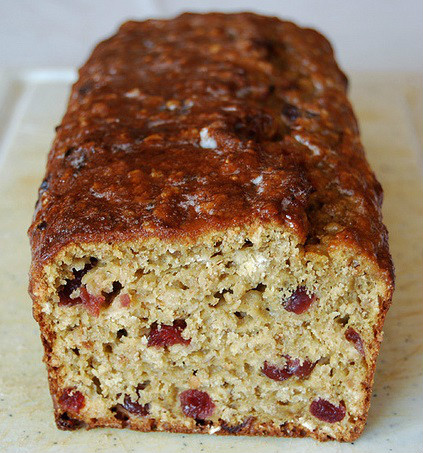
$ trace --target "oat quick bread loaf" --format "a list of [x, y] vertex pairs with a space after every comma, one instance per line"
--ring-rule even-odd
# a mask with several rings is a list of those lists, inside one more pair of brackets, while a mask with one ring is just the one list
[[381, 218], [382, 190], [365, 158], [352, 108], [346, 97], [347, 80], [335, 62], [330, 43], [318, 32], [276, 19], [248, 13], [222, 14], [186, 14], [173, 19], [123, 23], [116, 35], [98, 45], [80, 72], [48, 159], [46, 176], [41, 185], [30, 235], [33, 255], [30, 284], [34, 315], [39, 324], [58, 428], [65, 429], [111, 427], [190, 433], [302, 436], [350, 441], [360, 436], [365, 424], [384, 319], [392, 297], [394, 278], [386, 231]]

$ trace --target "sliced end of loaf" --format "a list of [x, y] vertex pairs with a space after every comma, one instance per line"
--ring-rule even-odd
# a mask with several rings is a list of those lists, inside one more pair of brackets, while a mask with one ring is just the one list
[[221, 434], [265, 434], [287, 436], [311, 436], [321, 440], [333, 439], [351, 441], [361, 433], [367, 415], [375, 365], [390, 288], [371, 262], [348, 247], [328, 248], [300, 245], [296, 235], [275, 227], [251, 226], [210, 234], [194, 243], [171, 243], [155, 240], [115, 244], [76, 244], [66, 247], [43, 269], [41, 278], [33, 279], [34, 315], [40, 323], [58, 427], [65, 429], [102, 426], [123, 427], [146, 431], [203, 432]]

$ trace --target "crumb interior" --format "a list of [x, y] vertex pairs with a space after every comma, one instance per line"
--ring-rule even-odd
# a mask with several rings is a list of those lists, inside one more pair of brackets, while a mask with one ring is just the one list
[[[155, 418], [157, 430], [173, 424], [189, 428], [206, 424], [213, 433], [223, 426], [235, 427], [252, 419], [277, 426], [292, 422], [312, 431], [317, 430], [333, 437], [349, 428], [365, 411], [366, 383], [374, 351], [375, 331], [383, 289], [379, 281], [371, 276], [364, 263], [345, 251], [338, 250], [336, 255], [299, 245], [295, 236], [286, 231], [259, 227], [211, 234], [200, 243], [189, 244], [148, 241], [141, 243], [81, 245], [68, 247], [44, 271], [49, 284], [41, 303], [41, 313], [54, 336], [49, 366], [54, 367], [60, 387], [76, 389], [84, 395], [85, 403], [78, 416], [85, 421], [125, 416], [130, 419], [140, 417]], [[84, 304], [64, 305], [60, 303], [59, 292], [78, 270], [84, 269], [88, 263], [94, 263], [81, 279], [81, 284], [91, 296], [103, 295], [104, 303], [97, 317]], [[201, 419], [186, 415], [182, 409], [180, 395], [189, 388], [208, 393], [214, 405], [213, 413]], [[311, 363], [314, 367], [309, 375], [276, 380], [263, 373], [265, 362], [281, 369], [286, 369], [288, 357], [300, 364]], [[180, 333], [185, 342], [166, 346], [150, 346], [149, 341], [153, 327], [173, 326], [175, 322], [184, 323]], [[340, 422], [328, 423], [310, 413], [310, 405], [317, 399], [323, 399], [338, 407], [345, 407], [346, 415]], [[301, 287], [313, 300], [308, 309], [299, 314], [286, 309], [286, 302]], [[148, 409], [148, 414], [125, 411], [125, 398]], [[358, 333], [363, 345], [363, 352], [345, 335], [349, 327]], [[77, 287], [70, 297], [77, 298], [81, 293]]]

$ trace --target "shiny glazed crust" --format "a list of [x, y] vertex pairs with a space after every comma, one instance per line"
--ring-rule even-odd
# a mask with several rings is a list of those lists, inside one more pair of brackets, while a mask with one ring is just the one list
[[[98, 45], [79, 73], [79, 79], [73, 87], [68, 107], [49, 155], [45, 179], [41, 186], [33, 222], [29, 231], [33, 257], [30, 288], [34, 301], [34, 311], [44, 337], [52, 339], [45, 344], [47, 364], [54, 335], [40, 313], [38, 296], [43, 290], [43, 270], [67, 246], [82, 243], [118, 243], [156, 238], [166, 242], [191, 243], [211, 232], [257, 223], [265, 226], [276, 224], [291, 232], [309, 252], [324, 253], [345, 248], [366, 260], [368, 267], [386, 287], [369, 364], [367, 409], [384, 318], [392, 297], [394, 272], [388, 246], [387, 232], [381, 217], [382, 190], [365, 158], [355, 117], [346, 96], [347, 80], [336, 64], [330, 44], [318, 33], [278, 19], [249, 14], [214, 14], [185, 14], [172, 20], [154, 20], [124, 23], [116, 35]], [[308, 436], [327, 441], [328, 436], [291, 424], [275, 426], [250, 420], [245, 426], [228, 434]], [[153, 421], [121, 421], [112, 418], [88, 422], [87, 427], [105, 426], [124, 427], [144, 431], [159, 429], [175, 432], [210, 432], [206, 426], [189, 429], [178, 425], [159, 426]], [[354, 430], [338, 440], [352, 441], [362, 432], [365, 417], [357, 421]], [[54, 368], [48, 364], [50, 387], [54, 399], [59, 387]], [[79, 428], [58, 418], [58, 427], [65, 429]], [[217, 434], [229, 433], [222, 428]]]

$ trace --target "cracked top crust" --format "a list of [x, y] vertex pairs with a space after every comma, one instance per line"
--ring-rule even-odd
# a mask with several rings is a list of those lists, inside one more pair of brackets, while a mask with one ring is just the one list
[[393, 277], [393, 268], [388, 248], [387, 233], [381, 218], [382, 190], [365, 158], [352, 108], [346, 97], [347, 80], [336, 64], [331, 46], [325, 38], [314, 30], [300, 28], [292, 23], [248, 13], [236, 14], [184, 14], [172, 20], [150, 20], [123, 24], [116, 35], [98, 45], [79, 73], [79, 79], [73, 87], [68, 107], [49, 155], [46, 176], [42, 184], [30, 233], [34, 261], [42, 264], [64, 246], [75, 241], [122, 240], [151, 236], [171, 239], [194, 238], [208, 231], [256, 222], [275, 222], [293, 230], [303, 243], [326, 247], [338, 243], [350, 243], [376, 263], [390, 281]]

